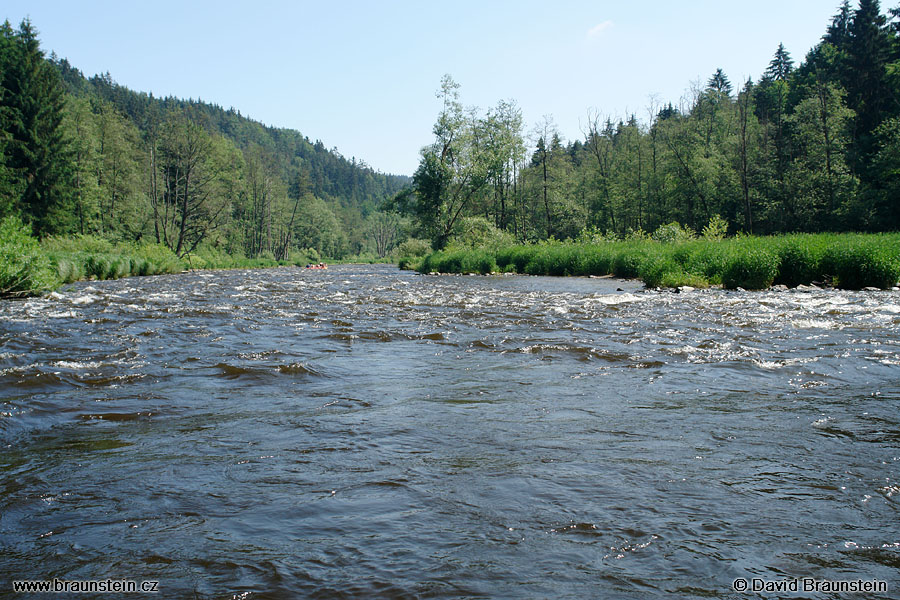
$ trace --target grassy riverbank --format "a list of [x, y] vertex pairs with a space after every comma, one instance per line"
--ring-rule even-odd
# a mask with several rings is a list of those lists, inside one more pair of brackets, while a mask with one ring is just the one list
[[315, 251], [293, 254], [290, 261], [278, 261], [271, 257], [249, 259], [242, 256], [233, 256], [215, 248], [205, 247], [181, 259], [165, 246], [153, 243], [133, 244], [115, 243], [93, 236], [49, 237], [39, 241], [31, 236], [29, 230], [16, 219], [5, 219], [0, 225], [0, 298], [35, 296], [53, 290], [64, 284], [85, 279], [100, 280], [181, 272], [190, 269], [260, 268], [293, 265], [301, 266], [311, 262], [319, 262], [320, 258]]
[[803, 284], [824, 284], [849, 289], [872, 287], [891, 289], [900, 279], [900, 234], [798, 234], [770, 237], [745, 236], [720, 240], [692, 240], [670, 243], [645, 240], [593, 243], [557, 242], [499, 247], [495, 249], [459, 249], [435, 252], [411, 266], [422, 273], [481, 273], [506, 272], [539, 275], [613, 276], [640, 279], [649, 287], [665, 287], [722, 285], [727, 288], [764, 289], [778, 283], [791, 287]]

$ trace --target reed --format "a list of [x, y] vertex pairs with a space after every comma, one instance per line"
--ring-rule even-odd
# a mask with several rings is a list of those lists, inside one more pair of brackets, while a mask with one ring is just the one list
[[661, 242], [649, 239], [592, 243], [555, 242], [488, 248], [460, 248], [429, 254], [417, 264], [408, 260], [404, 266], [414, 265], [419, 272], [476, 273], [509, 272], [534, 275], [612, 275], [625, 278], [639, 278], [650, 287], [706, 286], [721, 285], [727, 288], [764, 289], [776, 283], [791, 286], [816, 283], [850, 289], [869, 287], [889, 289], [900, 281], [900, 234], [881, 234], [875, 235], [826, 233], [764, 237], [744, 236], [725, 239], [682, 239], [672, 242]]

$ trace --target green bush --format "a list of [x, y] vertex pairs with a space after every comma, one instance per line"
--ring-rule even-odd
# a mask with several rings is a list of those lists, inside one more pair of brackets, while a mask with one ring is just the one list
[[145, 259], [138, 257], [132, 257], [131, 262], [131, 271], [132, 275], [139, 276], [146, 276], [149, 274], [151, 266], [149, 262]]
[[417, 266], [421, 264], [421, 258], [433, 251], [429, 241], [422, 239], [410, 238], [400, 244], [393, 254], [398, 257], [398, 268], [405, 270], [417, 270]]
[[492, 254], [483, 250], [475, 249], [463, 250], [438, 251], [425, 257], [419, 269], [423, 273], [439, 272], [446, 273], [473, 273], [488, 274], [500, 270]]
[[398, 256], [405, 257], [421, 257], [426, 255], [432, 251], [431, 243], [427, 240], [414, 238], [409, 238], [399, 245], [396, 252]]
[[57, 258], [51, 257], [51, 262], [56, 264], [57, 271], [59, 280], [63, 283], [71, 283], [85, 278], [85, 274], [82, 261], [68, 257], [64, 258]]
[[0, 224], [0, 297], [22, 297], [40, 294], [55, 288], [61, 283], [49, 258], [35, 239], [31, 237], [29, 229], [17, 217], [7, 217]]
[[821, 268], [823, 253], [821, 249], [814, 247], [809, 236], [791, 238], [778, 250], [780, 265], [774, 282], [792, 287], [802, 284], [808, 284], [822, 277]]
[[722, 284], [729, 289], [734, 289], [739, 287], [750, 290], [764, 289], [771, 286], [778, 271], [779, 263], [777, 255], [763, 250], [754, 249], [744, 253], [735, 254], [729, 261], [722, 274]]
[[614, 257], [611, 249], [609, 245], [594, 245], [585, 247], [581, 262], [582, 264], [583, 275], [595, 275], [600, 276], [612, 274], [613, 270], [612, 268]]
[[684, 275], [680, 265], [669, 256], [661, 255], [647, 257], [639, 266], [639, 276], [646, 286], [651, 287], [670, 287], [666, 284], [671, 282], [675, 275]]
[[314, 248], [308, 248], [304, 251], [308, 259], [308, 263], [318, 263], [322, 261], [322, 258], [319, 252]]
[[145, 243], [131, 250], [132, 256], [145, 260], [148, 264], [147, 271], [147, 275], [167, 273], [176, 273], [181, 271], [185, 268], [182, 262], [166, 245], [151, 243]]
[[883, 289], [889, 289], [897, 284], [900, 274], [900, 261], [897, 256], [897, 251], [874, 243], [855, 242], [850, 244], [830, 247], [823, 258], [823, 268], [827, 268], [834, 277], [836, 286], [847, 289], [860, 289], [866, 287], [877, 287]]
[[524, 273], [531, 275], [565, 275], [566, 273], [564, 268], [553, 248], [546, 245], [539, 245], [534, 248], [524, 269]]
[[674, 243], [687, 241], [695, 239], [696, 235], [692, 229], [686, 226], [683, 226], [677, 222], [673, 222], [660, 226], [652, 233], [651, 238], [655, 241], [665, 243]]
[[704, 239], [712, 241], [720, 241], [726, 237], [728, 228], [728, 222], [719, 215], [717, 214], [711, 217], [707, 226], [704, 227], [701, 233]]
[[532, 245], [508, 245], [495, 250], [452, 249], [428, 255], [416, 265], [421, 272], [513, 272], [537, 275], [613, 275], [626, 278], [641, 278], [649, 286], [675, 287], [683, 285], [702, 287], [720, 283], [729, 288], [764, 289], [776, 282], [792, 285], [834, 278], [839, 286], [850, 288], [873, 286], [884, 288], [892, 287], [900, 276], [900, 234], [882, 235], [817, 234], [776, 237], [740, 236], [726, 240], [691, 240], [662, 244], [655, 241], [627, 241], [580, 244], [551, 241]]
[[421, 271], [421, 269], [423, 258], [419, 257], [404, 257], [399, 259], [398, 264], [398, 268], [402, 270], [410, 270]]
[[640, 227], [636, 229], [629, 228], [625, 236], [625, 241], [649, 241], [651, 238], [650, 234], [646, 232]]
[[457, 222], [448, 241], [448, 248], [488, 248], [495, 249], [512, 244], [514, 240], [512, 235], [495, 227], [492, 223], [483, 217], [466, 217]]
[[230, 255], [220, 248], [206, 244], [201, 244], [189, 255], [185, 257], [185, 262], [187, 262], [187, 266], [193, 269], [216, 269], [231, 268], [235, 265], [236, 261], [244, 258], [243, 256], [237, 257]]
[[[581, 230], [575, 240], [576, 244], [582, 244], [595, 245], [610, 242], [618, 241], [621, 238], [612, 231], [603, 232], [598, 228], [594, 226], [590, 226]], [[629, 233], [633, 233], [631, 229]]]
[[535, 250], [535, 246], [516, 245], [518, 246], [508, 246], [497, 251], [496, 256], [496, 261], [499, 267], [507, 272], [525, 273], [528, 263], [531, 262]]
[[646, 257], [641, 250], [632, 247], [624, 249], [617, 254], [612, 262], [612, 272], [616, 277], [627, 278], [635, 278], [639, 277], [642, 263]]

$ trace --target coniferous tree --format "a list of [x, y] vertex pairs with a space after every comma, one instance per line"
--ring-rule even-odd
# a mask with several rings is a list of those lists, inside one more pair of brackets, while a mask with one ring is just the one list
[[846, 49], [850, 36], [849, 31], [852, 13], [849, 0], [843, 0], [839, 11], [833, 18], [832, 22], [827, 29], [826, 33], [823, 37], [823, 42], [828, 43], [841, 50]]
[[886, 26], [886, 18], [881, 14], [878, 0], [861, 0], [859, 7], [854, 13], [848, 28], [847, 57], [847, 78], [848, 106], [856, 112], [855, 129], [856, 144], [855, 161], [857, 173], [864, 170], [866, 161], [873, 150], [874, 142], [872, 135], [875, 129], [887, 115], [887, 100], [891, 96], [887, 84], [886, 66], [891, 54], [892, 42]]
[[793, 61], [789, 53], [785, 48], [782, 42], [780, 43], [765, 73], [765, 77], [769, 78], [776, 81], [787, 81], [793, 70]]
[[34, 27], [26, 19], [14, 33], [7, 21], [2, 28], [5, 56], [2, 75], [4, 92], [2, 102], [7, 137], [6, 144], [6, 166], [13, 172], [14, 186], [20, 195], [18, 208], [32, 225], [37, 234], [64, 232], [71, 230], [73, 176], [72, 157], [63, 125], [65, 98], [58, 72], [44, 59]]
[[732, 92], [732, 85], [721, 68], [718, 68], [714, 74], [709, 80], [707, 85], [708, 89], [730, 96]]

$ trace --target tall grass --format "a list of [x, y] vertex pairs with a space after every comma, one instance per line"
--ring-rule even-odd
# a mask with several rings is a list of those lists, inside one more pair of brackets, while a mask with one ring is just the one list
[[508, 272], [537, 275], [612, 275], [625, 278], [639, 278], [652, 287], [662, 287], [722, 285], [727, 288], [764, 289], [776, 283], [791, 286], [816, 283], [850, 289], [869, 287], [889, 289], [900, 281], [900, 234], [798, 234], [772, 237], [746, 236], [722, 240], [706, 239], [688, 239], [672, 242], [648, 240], [590, 243], [550, 242], [531, 245], [515, 245], [494, 249], [456, 249], [428, 254], [417, 267], [420, 272], [475, 273]]
[[0, 297], [21, 297], [39, 294], [53, 289], [59, 285], [55, 271], [49, 259], [41, 249], [39, 243], [31, 237], [29, 228], [18, 219], [13, 217], [7, 217], [0, 224]]
[[39, 242], [30, 235], [30, 229], [15, 218], [8, 218], [0, 222], [0, 297], [22, 297], [40, 294], [54, 289], [63, 284], [85, 279], [101, 280], [182, 272], [187, 268], [200, 269], [253, 268], [293, 265], [301, 266], [322, 261], [315, 249], [292, 252], [288, 260], [277, 261], [270, 255], [250, 259], [240, 255], [230, 255], [220, 249], [203, 245], [182, 260], [165, 246], [153, 243], [132, 244], [112, 242], [101, 237], [86, 235], [46, 238]]
[[69, 283], [83, 279], [92, 279], [105, 280], [137, 275], [141, 276], [181, 272], [185, 265], [165, 246], [149, 243], [139, 244], [114, 244], [107, 240], [93, 236], [74, 236], [72, 237], [48, 237], [41, 242], [41, 249], [55, 268], [57, 277], [60, 283]]

